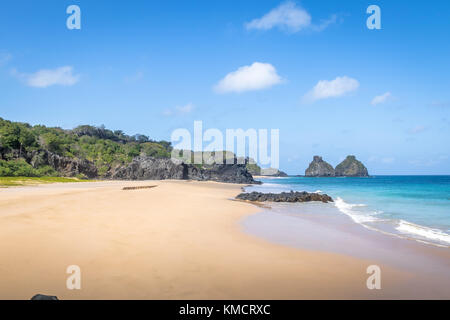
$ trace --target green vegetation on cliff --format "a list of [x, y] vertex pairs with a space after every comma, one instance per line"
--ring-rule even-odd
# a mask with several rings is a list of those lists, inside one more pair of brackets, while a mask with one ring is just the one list
[[172, 149], [170, 142], [164, 141], [154, 141], [143, 135], [128, 136], [120, 130], [112, 131], [102, 126], [98, 127], [83, 125], [70, 130], [66, 130], [59, 128], [52, 128], [41, 125], [32, 126], [26, 123], [12, 122], [0, 118], [0, 176], [25, 176], [29, 177], [52, 176], [57, 176], [61, 174], [48, 164], [32, 163], [37, 154], [48, 152], [70, 159], [89, 160], [98, 168], [99, 177], [103, 175], [113, 166], [129, 163], [135, 156], [146, 155], [158, 158], [168, 158]]
[[366, 167], [361, 163], [363, 162], [358, 161], [354, 155], [350, 155], [346, 157], [346, 159], [336, 166], [335, 171], [336, 176], [362, 177], [367, 177], [368, 175], [368, 171]]
[[261, 175], [261, 168], [255, 163], [247, 163], [246, 166], [247, 170], [254, 176], [258, 176]]

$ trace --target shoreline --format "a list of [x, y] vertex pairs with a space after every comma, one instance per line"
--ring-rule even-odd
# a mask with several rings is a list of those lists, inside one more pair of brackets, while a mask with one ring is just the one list
[[[416, 242], [423, 243], [438, 247], [450, 249], [450, 242], [449, 225], [442, 224], [440, 221], [432, 220], [420, 221], [420, 217], [430, 218], [424, 214], [422, 213], [433, 212], [433, 207], [426, 208], [424, 207], [411, 208], [406, 213], [404, 208], [397, 208], [393, 210], [389, 207], [389, 199], [378, 199], [375, 204], [371, 195], [361, 193], [349, 201], [346, 195], [329, 193], [334, 199], [334, 203], [340, 214], [344, 214], [349, 217], [356, 223], [370, 230], [376, 231], [392, 237], [415, 240]], [[293, 185], [285, 184], [281, 182], [272, 182], [271, 179], [264, 179], [263, 185], [253, 186], [246, 187], [246, 192], [257, 191], [265, 193], [270, 193], [288, 192], [291, 190], [301, 191], [305, 190], [313, 193], [327, 194], [327, 186], [318, 184], [311, 188], [311, 185], [302, 185], [300, 189], [296, 189], [295, 183], [301, 183], [301, 180], [295, 181]], [[391, 214], [384, 215], [384, 211], [391, 212]], [[400, 214], [392, 214], [392, 212], [400, 212]], [[380, 177], [392, 177], [390, 176], [377, 176]], [[435, 177], [445, 177], [443, 176], [432, 176]], [[422, 212], [418, 216], [418, 211]]]
[[[396, 235], [369, 228], [355, 222], [348, 216], [341, 212], [331, 203], [327, 204], [319, 203], [307, 203], [287, 204], [274, 204], [269, 208], [263, 209], [259, 213], [243, 219], [241, 223], [245, 231], [272, 242], [295, 248], [337, 253], [363, 259], [374, 259], [396, 268], [402, 269], [408, 272], [432, 272], [434, 277], [438, 276], [445, 278], [450, 270], [450, 250], [446, 247], [418, 241], [414, 238], [398, 237]], [[422, 261], [427, 261], [426, 271], [421, 265]]]
[[[417, 273], [403, 270], [372, 258], [366, 259], [325, 251], [285, 246], [245, 232], [240, 223], [245, 219], [257, 216], [262, 209], [245, 202], [232, 201], [244, 185], [209, 182], [163, 180], [165, 181], [105, 181], [86, 184], [70, 183], [0, 189], [0, 299], [29, 299], [36, 293], [55, 295], [62, 299], [325, 299], [368, 299], [449, 298], [447, 291], [437, 290], [426, 284], [426, 277], [417, 277]], [[368, 290], [366, 267], [372, 264], [379, 264], [383, 271], [382, 290]], [[79, 265], [82, 273], [82, 290], [66, 290], [66, 268], [70, 265]], [[124, 191], [123, 187], [151, 185], [156, 188]]]

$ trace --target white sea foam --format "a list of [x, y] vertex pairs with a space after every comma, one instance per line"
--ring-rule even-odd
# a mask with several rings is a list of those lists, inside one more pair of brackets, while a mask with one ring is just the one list
[[335, 206], [343, 213], [347, 215], [355, 222], [360, 224], [364, 224], [364, 223], [377, 221], [378, 219], [373, 216], [377, 213], [375, 212], [371, 212], [363, 213], [357, 212], [352, 208], [359, 207], [364, 207], [367, 205], [363, 204], [350, 204], [345, 202], [342, 198], [338, 197], [335, 201]]
[[269, 187], [273, 187], [280, 188], [280, 184], [272, 183], [263, 183], [262, 185], [258, 185], [262, 188]]
[[418, 225], [400, 219], [399, 225], [395, 229], [403, 233], [419, 236], [428, 239], [436, 241], [444, 242], [445, 243], [450, 244], [450, 235], [440, 230], [430, 228]]
[[313, 193], [318, 193], [319, 194], [324, 192], [321, 190], [317, 190]]
[[283, 189], [283, 187], [280, 187], [280, 184], [270, 183], [264, 183], [261, 185], [254, 185], [244, 188], [246, 192], [250, 192], [254, 191], [268, 193], [279, 193], [286, 190]]
[[[412, 236], [418, 241], [433, 244], [432, 242], [427, 242], [422, 240], [433, 241], [448, 244], [450, 244], [450, 235], [440, 230], [434, 229], [419, 225], [403, 220], [399, 220], [395, 229], [402, 234], [406, 234]], [[335, 201], [335, 206], [343, 213], [350, 217], [355, 222], [370, 229], [387, 233], [377, 228], [373, 228], [369, 223], [378, 222], [382, 222], [387, 220], [374, 217], [378, 214], [383, 212], [381, 211], [376, 211], [364, 213], [353, 209], [355, 208], [367, 206], [363, 204], [352, 204], [346, 203], [343, 199], [338, 197]], [[387, 234], [403, 237], [398, 234], [393, 234], [389, 232]]]

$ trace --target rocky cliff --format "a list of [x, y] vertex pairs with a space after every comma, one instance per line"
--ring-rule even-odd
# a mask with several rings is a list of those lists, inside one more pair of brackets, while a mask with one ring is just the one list
[[322, 157], [318, 156], [314, 156], [313, 160], [305, 171], [305, 176], [310, 177], [331, 177], [335, 176], [335, 171], [331, 165], [323, 160]]
[[25, 156], [30, 164], [35, 168], [42, 166], [49, 166], [56, 170], [60, 175], [69, 177], [82, 176], [86, 178], [95, 178], [98, 176], [98, 172], [97, 168], [93, 163], [89, 161], [84, 159], [72, 158], [60, 156], [49, 151], [45, 150], [31, 152]]
[[[25, 123], [13, 122], [0, 118], [0, 176], [26, 176], [30, 177], [53, 176], [65, 176], [82, 178], [147, 179], [185, 179], [208, 180], [243, 183], [255, 183], [252, 176], [245, 167], [252, 162], [257, 170], [257, 165], [249, 159], [242, 158], [238, 160], [235, 154], [229, 151], [205, 152], [189, 152], [194, 159], [202, 158], [203, 162], [199, 165], [192, 165], [181, 162], [175, 162], [171, 161], [172, 154], [176, 154], [177, 150], [173, 150], [170, 142], [153, 140], [146, 136], [141, 134], [130, 136], [119, 130], [109, 130], [103, 126], [97, 127], [86, 125], [79, 126], [71, 130], [65, 130], [57, 127], [51, 128], [40, 125], [34, 126]], [[231, 164], [223, 164], [222, 158], [231, 160]], [[184, 155], [184, 151], [178, 150], [178, 153]]]
[[234, 164], [225, 164], [197, 165], [187, 164], [178, 159], [160, 158], [156, 158], [148, 156], [135, 157], [131, 163], [124, 165], [114, 166], [109, 169], [105, 176], [99, 177], [98, 170], [94, 163], [84, 159], [63, 157], [46, 150], [39, 150], [30, 153], [24, 156], [28, 163], [35, 168], [43, 166], [49, 166], [58, 172], [59, 175], [70, 177], [100, 178], [124, 180], [162, 180], [166, 179], [206, 181], [208, 180], [222, 182], [251, 184], [260, 183], [253, 179], [252, 175], [248, 171], [245, 164], [238, 164], [237, 159], [234, 159]]
[[350, 155], [346, 157], [346, 159], [336, 166], [335, 171], [335, 175], [337, 176], [360, 177], [365, 177], [369, 176], [367, 168], [359, 161], [357, 160], [355, 156], [351, 155]]
[[252, 176], [247, 170], [245, 164], [223, 164], [199, 165], [187, 164], [179, 160], [165, 159], [159, 159], [146, 156], [142, 156], [134, 159], [130, 164], [113, 169], [108, 173], [107, 177], [112, 179], [127, 180], [159, 180], [168, 179], [205, 181], [207, 180], [223, 182], [253, 184], [258, 182], [254, 180]]

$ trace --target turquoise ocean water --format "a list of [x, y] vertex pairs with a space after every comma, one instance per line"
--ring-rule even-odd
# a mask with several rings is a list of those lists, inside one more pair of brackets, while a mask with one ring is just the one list
[[370, 229], [429, 243], [446, 246], [450, 246], [450, 176], [374, 176], [367, 178], [317, 178], [295, 177], [259, 179], [264, 183], [259, 186], [253, 186], [246, 191], [272, 192], [295, 191], [322, 192], [330, 195], [335, 201], [335, 205], [339, 212], [348, 216], [356, 223], [360, 224]]

